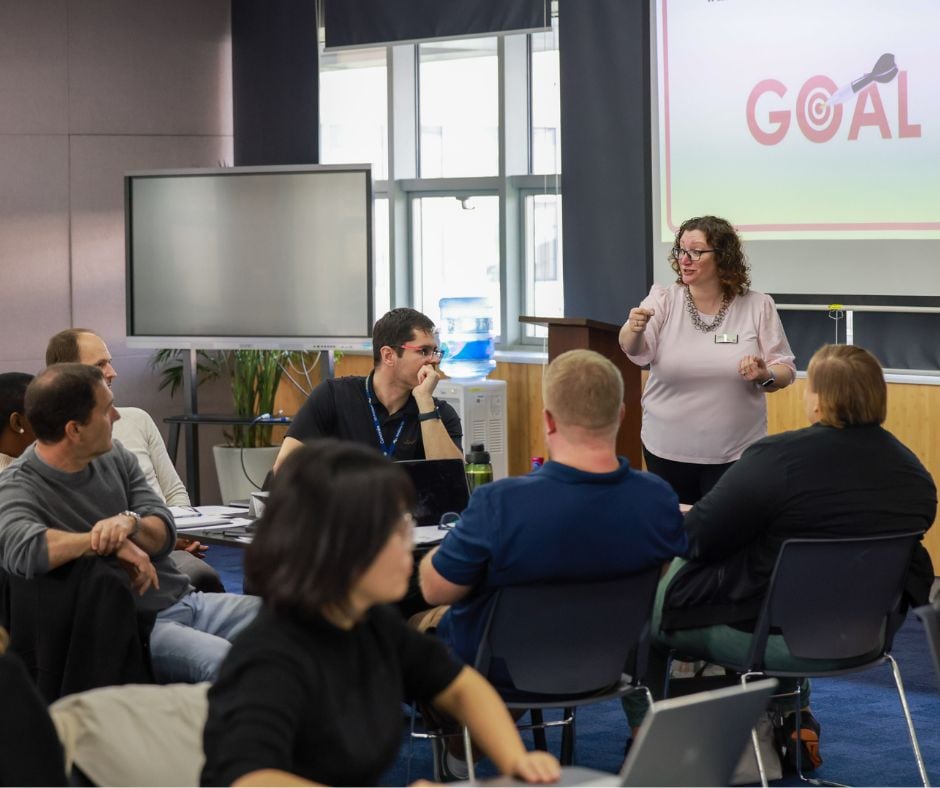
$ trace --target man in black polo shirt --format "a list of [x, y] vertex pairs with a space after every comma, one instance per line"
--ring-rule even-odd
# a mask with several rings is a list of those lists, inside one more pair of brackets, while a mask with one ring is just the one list
[[373, 355], [375, 367], [369, 377], [353, 376], [327, 380], [316, 387], [295, 417], [283, 442], [274, 467], [276, 471], [288, 455], [304, 441], [319, 437], [333, 437], [373, 446], [392, 460], [463, 458], [461, 447], [462, 429], [458, 415], [450, 405], [431, 396], [441, 376], [435, 366], [441, 356], [436, 341], [434, 324], [425, 315], [410, 308], [398, 308], [389, 312], [377, 321], [373, 329]]

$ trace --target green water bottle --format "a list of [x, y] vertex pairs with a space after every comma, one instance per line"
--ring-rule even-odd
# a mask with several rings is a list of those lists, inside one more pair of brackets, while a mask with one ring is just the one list
[[471, 493], [479, 486], [493, 480], [493, 470], [490, 461], [489, 453], [484, 450], [484, 444], [480, 443], [471, 444], [471, 451], [466, 457], [466, 472], [468, 483]]

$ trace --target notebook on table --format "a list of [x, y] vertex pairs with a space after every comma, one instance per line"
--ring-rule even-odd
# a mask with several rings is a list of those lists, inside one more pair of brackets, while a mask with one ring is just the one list
[[[645, 720], [618, 776], [578, 766], [563, 767], [561, 779], [553, 785], [569, 786], [727, 786], [746, 747], [750, 745], [750, 732], [765, 709], [778, 681], [773, 679], [750, 682], [746, 687], [737, 686], [688, 695], [655, 703]], [[521, 781], [499, 777], [481, 783], [485, 785], [528, 785]]]

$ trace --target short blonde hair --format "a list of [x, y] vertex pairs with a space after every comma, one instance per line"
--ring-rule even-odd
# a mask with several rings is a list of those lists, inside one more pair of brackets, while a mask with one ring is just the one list
[[596, 352], [588, 350], [570, 350], [556, 357], [548, 366], [543, 374], [542, 393], [544, 408], [550, 412], [559, 424], [598, 431], [609, 429], [619, 423], [620, 406], [623, 400], [623, 381], [619, 370], [610, 360]]
[[811, 391], [817, 395], [821, 424], [839, 428], [852, 425], [872, 425], [884, 423], [887, 411], [887, 386], [881, 366], [875, 356], [863, 348], [852, 345], [825, 345], [814, 354], [808, 366], [808, 382]]

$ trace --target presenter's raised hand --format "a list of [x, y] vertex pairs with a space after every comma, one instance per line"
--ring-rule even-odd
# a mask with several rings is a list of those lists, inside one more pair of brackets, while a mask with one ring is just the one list
[[626, 326], [632, 333], [643, 333], [646, 329], [650, 317], [656, 314], [654, 310], [640, 307], [636, 307], [630, 310]]
[[743, 380], [749, 382], [763, 383], [771, 377], [771, 373], [767, 368], [764, 359], [753, 355], [747, 355], [742, 358], [739, 363], [739, 372]]

